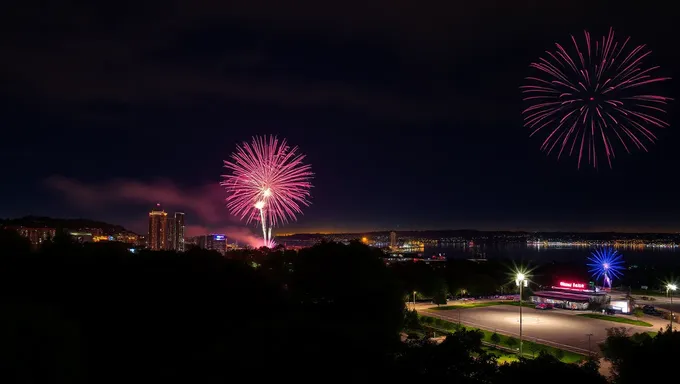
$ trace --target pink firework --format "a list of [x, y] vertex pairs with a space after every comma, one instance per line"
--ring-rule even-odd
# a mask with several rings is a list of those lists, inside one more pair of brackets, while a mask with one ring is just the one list
[[244, 142], [231, 156], [231, 161], [224, 161], [225, 166], [232, 174], [223, 175], [224, 180], [221, 184], [228, 191], [227, 206], [232, 214], [249, 222], [256, 221], [262, 225], [264, 246], [272, 247], [274, 243], [271, 236], [272, 227], [296, 220], [296, 215], [302, 213], [301, 207], [309, 205], [312, 174], [310, 165], [303, 163], [305, 156], [298, 153], [298, 147], [290, 148], [285, 139], [280, 141], [274, 136], [253, 137], [251, 143]]
[[540, 149], [549, 154], [554, 151], [558, 152], [558, 158], [565, 154], [578, 154], [578, 168], [585, 159], [596, 168], [599, 154], [603, 154], [611, 168], [616, 148], [622, 148], [629, 154], [633, 148], [647, 150], [647, 145], [658, 139], [652, 130], [669, 126], [665, 119], [665, 107], [671, 98], [643, 92], [646, 86], [671, 79], [667, 77], [657, 77], [652, 74], [659, 66], [643, 68], [643, 62], [652, 53], [643, 45], [627, 50], [630, 37], [621, 43], [615, 41], [613, 29], [599, 40], [591, 40], [590, 34], [585, 30], [585, 44], [579, 45], [572, 35], [573, 48], [568, 49], [557, 43], [555, 52], [546, 51], [547, 56], [529, 66], [539, 71], [540, 77], [527, 77], [528, 85], [520, 87], [526, 101], [532, 104], [523, 111], [525, 126], [531, 130], [530, 137], [540, 132], [546, 134]]

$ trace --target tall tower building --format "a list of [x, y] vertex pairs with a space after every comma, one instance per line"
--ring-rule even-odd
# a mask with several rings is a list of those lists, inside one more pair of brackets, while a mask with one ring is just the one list
[[160, 204], [157, 204], [155, 208], [149, 213], [149, 231], [147, 240], [149, 249], [154, 250], [163, 250], [167, 249], [167, 213], [161, 209]]
[[167, 218], [167, 229], [166, 236], [167, 240], [166, 247], [167, 250], [176, 250], [175, 235], [176, 228], [176, 224], [174, 219], [171, 215], [171, 217]]
[[185, 226], [185, 214], [181, 212], [175, 212], [174, 217], [174, 249], [179, 252], [185, 252], [185, 236], [184, 232]]
[[390, 247], [395, 248], [396, 248], [397, 244], [397, 236], [396, 232], [392, 231], [391, 233], [390, 231]]

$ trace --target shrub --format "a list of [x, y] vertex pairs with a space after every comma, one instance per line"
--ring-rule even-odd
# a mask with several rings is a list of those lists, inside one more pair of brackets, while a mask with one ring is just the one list
[[501, 340], [499, 335], [495, 332], [491, 335], [490, 340], [494, 345], [497, 345], [500, 341]]

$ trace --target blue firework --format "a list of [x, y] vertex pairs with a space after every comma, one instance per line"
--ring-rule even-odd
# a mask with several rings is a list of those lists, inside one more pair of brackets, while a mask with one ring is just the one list
[[606, 287], [611, 288], [613, 279], [619, 278], [622, 276], [623, 266], [623, 256], [616, 250], [612, 247], [604, 247], [599, 249], [595, 249], [591, 254], [592, 256], [587, 259], [591, 262], [587, 264], [590, 268], [589, 271], [597, 282], [601, 278], [603, 278], [603, 286]]

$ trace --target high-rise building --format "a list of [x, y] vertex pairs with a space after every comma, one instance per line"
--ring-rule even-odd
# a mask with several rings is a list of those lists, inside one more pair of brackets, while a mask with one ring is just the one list
[[181, 212], [175, 212], [174, 217], [174, 249], [179, 252], [185, 252], [185, 236], [184, 232], [185, 228], [185, 214]]
[[227, 239], [226, 235], [222, 234], [210, 234], [206, 235], [202, 235], [190, 238], [186, 240], [186, 244], [190, 244], [194, 247], [202, 249], [209, 250], [217, 251], [223, 254], [227, 251], [228, 247]]
[[166, 236], [167, 240], [166, 247], [167, 250], [176, 250], [175, 238], [175, 234], [176, 228], [174, 217], [169, 217], [167, 220], [167, 229]]
[[205, 249], [219, 252], [223, 254], [227, 251], [227, 239], [225, 235], [221, 234], [211, 234], [206, 236], [205, 245]]
[[163, 250], [167, 249], [167, 213], [160, 208], [160, 204], [157, 205], [149, 214], [149, 231], [147, 240], [148, 248], [152, 250]]
[[395, 248], [396, 248], [397, 244], [397, 236], [396, 232], [392, 231], [390, 234], [390, 247]]

